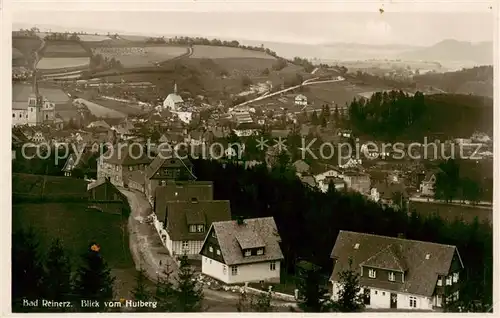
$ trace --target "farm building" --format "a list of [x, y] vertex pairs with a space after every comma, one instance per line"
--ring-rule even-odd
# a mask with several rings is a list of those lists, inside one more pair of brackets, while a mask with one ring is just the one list
[[303, 106], [307, 106], [308, 103], [306, 95], [300, 94], [295, 97], [295, 105]]

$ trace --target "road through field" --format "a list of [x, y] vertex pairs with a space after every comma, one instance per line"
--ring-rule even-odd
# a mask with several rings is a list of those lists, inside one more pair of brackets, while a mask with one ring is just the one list
[[300, 87], [305, 86], [319, 84], [329, 83], [340, 82], [346, 80], [344, 79], [345, 78], [320, 81], [314, 81], [318, 79], [319, 78], [318, 77], [310, 79], [309, 79], [302, 82], [301, 84], [284, 89], [276, 92], [260, 96], [251, 100], [242, 103], [235, 106], [233, 107], [235, 108], [243, 106], [251, 103], [257, 101], [263, 100], [267, 98], [281, 94], [289, 91], [294, 90]]

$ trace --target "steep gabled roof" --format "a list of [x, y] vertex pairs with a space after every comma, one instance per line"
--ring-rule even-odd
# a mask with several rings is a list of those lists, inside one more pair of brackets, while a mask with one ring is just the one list
[[370, 279], [365, 275], [360, 277], [360, 285], [429, 297], [434, 293], [438, 275], [448, 275], [455, 253], [460, 260], [459, 253], [455, 246], [419, 241], [346, 231], [340, 231], [331, 254], [336, 261], [331, 277], [331, 281], [338, 281], [340, 272], [349, 268], [349, 260], [352, 259], [352, 268], [356, 270], [363, 266], [400, 271], [405, 271], [404, 283]]
[[123, 145], [119, 144], [111, 148], [104, 154], [103, 153], [104, 162], [118, 165], [122, 165], [129, 166], [127, 165], [149, 164], [151, 161], [147, 154], [145, 150], [140, 148], [137, 144], [132, 146], [130, 145]]
[[[265, 217], [261, 218], [245, 219], [243, 224], [239, 224], [235, 221], [214, 222], [212, 225], [219, 243], [220, 249], [226, 265], [235, 265], [277, 260], [283, 260], [283, 255], [279, 243], [281, 240], [273, 217]], [[260, 247], [264, 244], [265, 251], [263, 255], [254, 255], [245, 257], [243, 253], [242, 248]], [[259, 241], [252, 243], [249, 239], [257, 237]], [[244, 247], [239, 244], [243, 243]]]
[[196, 178], [192, 172], [192, 163], [187, 159], [182, 159], [175, 155], [175, 150], [173, 153], [169, 150], [161, 150], [159, 154], [155, 157], [151, 163], [146, 169], [146, 175], [148, 179], [151, 179], [161, 167], [175, 167], [188, 170], [191, 175], [195, 180]]
[[206, 233], [189, 233], [189, 224], [204, 224], [207, 230], [213, 222], [223, 221], [231, 219], [230, 204], [228, 200], [209, 200], [207, 201], [170, 201], [166, 203], [167, 215], [167, 225], [166, 229], [169, 234], [171, 240], [175, 241], [188, 240], [203, 241]]

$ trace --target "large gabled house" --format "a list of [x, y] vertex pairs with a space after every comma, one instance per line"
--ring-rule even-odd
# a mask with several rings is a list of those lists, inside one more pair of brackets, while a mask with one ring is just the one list
[[153, 160], [149, 166], [145, 169], [144, 190], [147, 198], [152, 201], [154, 197], [156, 187], [166, 185], [168, 180], [195, 180], [196, 178], [192, 171], [192, 163], [187, 159], [182, 159], [174, 154], [169, 154], [165, 151], [161, 151]]
[[350, 268], [360, 274], [359, 282], [361, 286], [365, 307], [380, 309], [431, 310], [442, 307], [446, 301], [458, 300], [459, 296], [459, 280], [460, 274], [464, 267], [457, 248], [455, 246], [368, 234], [345, 231], [340, 231], [331, 254], [334, 263], [333, 272], [330, 279], [332, 286], [332, 298], [337, 300], [339, 289], [339, 276], [341, 272]]
[[213, 183], [210, 181], [186, 181], [168, 180], [166, 186], [156, 186], [153, 206], [153, 210], [157, 216], [158, 224], [157, 228], [163, 228], [166, 214], [167, 202], [174, 201], [192, 201], [190, 200], [207, 201], [213, 199]]
[[231, 220], [230, 202], [226, 200], [198, 200], [195, 196], [187, 201], [167, 201], [162, 204], [155, 207], [157, 214], [157, 222], [163, 222], [163, 227], [159, 232], [163, 243], [171, 255], [181, 255], [185, 254], [191, 258], [199, 258], [199, 254], [207, 231], [213, 222]]
[[125, 187], [128, 186], [129, 180], [133, 172], [139, 170], [144, 171], [151, 161], [146, 152], [139, 145], [118, 144], [99, 157], [97, 165], [97, 175], [98, 179], [109, 178], [111, 182], [116, 185]]
[[263, 217], [265, 218], [241, 219], [213, 223], [206, 236], [200, 253], [202, 257], [202, 273], [228, 284], [233, 284], [249, 282], [280, 282], [280, 262], [284, 259], [280, 246], [281, 240], [273, 217]]

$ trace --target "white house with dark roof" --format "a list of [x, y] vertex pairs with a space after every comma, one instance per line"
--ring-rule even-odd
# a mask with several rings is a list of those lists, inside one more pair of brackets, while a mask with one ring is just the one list
[[273, 217], [214, 222], [208, 231], [200, 252], [202, 256], [202, 273], [228, 284], [233, 284], [249, 282], [259, 282], [263, 281], [274, 282], [280, 282], [280, 264], [284, 257], [279, 244], [281, 240]]
[[451, 301], [459, 299], [459, 284], [460, 274], [464, 268], [458, 250], [455, 246], [368, 234], [345, 231], [340, 231], [331, 254], [334, 263], [333, 272], [330, 279], [332, 286], [332, 299], [336, 300], [340, 289], [339, 278], [341, 272], [350, 268], [360, 273], [359, 282], [361, 286], [365, 307], [375, 309], [433, 310], [442, 307], [446, 301]]
[[168, 95], [164, 101], [163, 104], [163, 108], [171, 111], [175, 111], [179, 109], [180, 107], [184, 105], [184, 101], [181, 96], [177, 94], [177, 84], [175, 84], [174, 87], [174, 92]]

